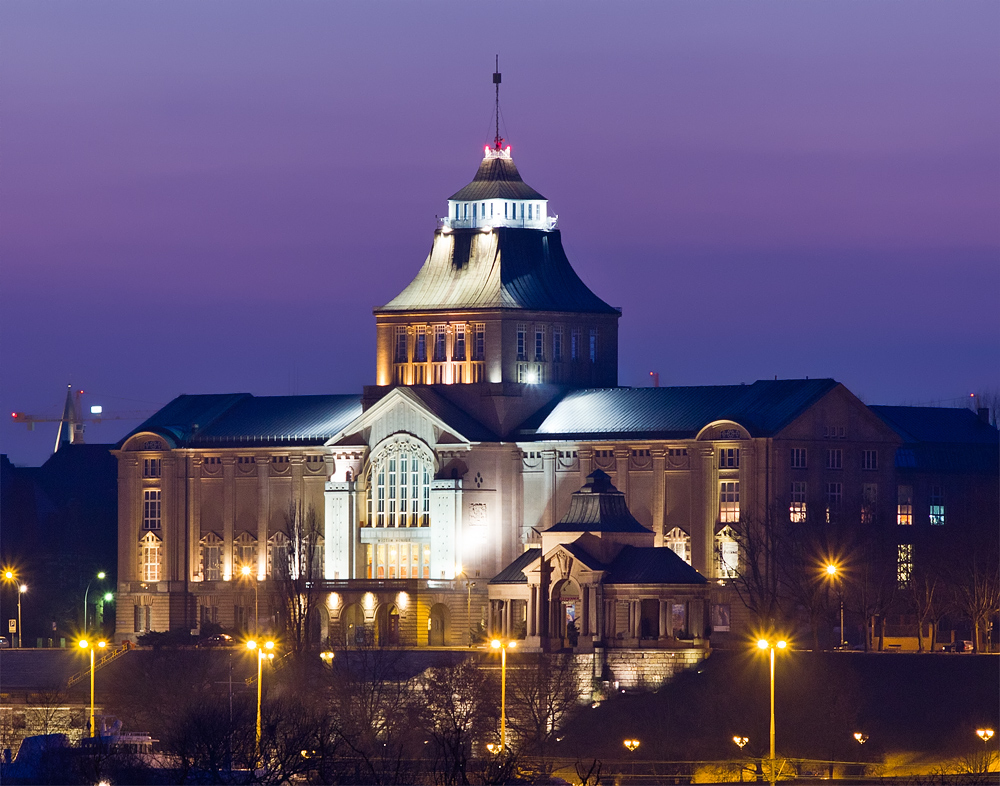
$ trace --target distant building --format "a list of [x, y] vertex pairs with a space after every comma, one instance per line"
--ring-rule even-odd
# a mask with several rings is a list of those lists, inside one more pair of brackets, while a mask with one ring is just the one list
[[[938, 483], [931, 464], [915, 475], [904, 456], [922, 456], [929, 435], [908, 429], [904, 408], [868, 408], [843, 386], [830, 379], [759, 381], [749, 385], [636, 389], [617, 386], [617, 322], [621, 314], [592, 293], [571, 268], [546, 199], [525, 184], [500, 142], [487, 150], [473, 182], [452, 196], [425, 263], [402, 293], [377, 310], [376, 384], [357, 396], [254, 397], [248, 394], [180, 396], [130, 434], [119, 445], [119, 639], [147, 631], [215, 624], [243, 629], [280, 623], [282, 582], [305, 576], [322, 599], [310, 613], [309, 637], [343, 643], [369, 639], [406, 646], [463, 645], [486, 628], [520, 636], [538, 649], [708, 645], [751, 624], [733, 584], [750, 557], [741, 551], [741, 532], [748, 521], [861, 526], [871, 518], [902, 546], [932, 516], [944, 532], [961, 525], [963, 504], [995, 509], [996, 466], [966, 481], [962, 471]], [[572, 512], [612, 496], [639, 530], [593, 531]], [[996, 429], [974, 436], [996, 451]], [[959, 428], [957, 453], [962, 454], [966, 432]], [[914, 528], [900, 520], [907, 503]]]

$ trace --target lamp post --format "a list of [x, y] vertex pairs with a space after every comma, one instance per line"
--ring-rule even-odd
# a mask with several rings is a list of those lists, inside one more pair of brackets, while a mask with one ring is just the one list
[[[739, 748], [742, 754], [743, 749], [750, 740], [745, 736], [741, 736], [737, 735], [732, 738], [732, 740]], [[741, 761], [740, 765], [739, 776], [741, 784], [743, 781], [743, 776], [744, 766]]]
[[[254, 623], [254, 636], [258, 636], [258, 621], [259, 617], [258, 598], [258, 578], [255, 574], [253, 577], [254, 587], [255, 608]], [[250, 565], [243, 565], [241, 569], [241, 575], [248, 578], [252, 575], [252, 569]]]
[[82, 649], [89, 650], [90, 662], [90, 737], [96, 736], [95, 712], [95, 648], [106, 648], [106, 641], [102, 640], [95, 642], [91, 642], [86, 639], [80, 639], [77, 645]]
[[[85, 591], [84, 608], [84, 617], [83, 626], [85, 632], [87, 630], [88, 616], [88, 604], [89, 590], [94, 580], [93, 577], [88, 584]], [[105, 571], [101, 571], [96, 574], [96, 580], [104, 580], [106, 576]]]
[[828, 563], [825, 568], [828, 578], [837, 582], [840, 605], [840, 641], [839, 646], [844, 648], [845, 642], [844, 615], [844, 604], [842, 588], [840, 583], [841, 579], [840, 570], [835, 564]]
[[491, 648], [501, 650], [501, 712], [500, 735], [500, 750], [505, 752], [506, 730], [505, 700], [506, 690], [506, 653], [508, 648], [512, 649], [516, 647], [516, 641], [512, 640], [504, 642], [499, 639], [493, 639], [491, 642]]
[[775, 677], [775, 649], [784, 649], [788, 646], [785, 640], [779, 640], [773, 643], [765, 639], [761, 639], [756, 643], [761, 650], [769, 650], [770, 670], [770, 728], [769, 732], [770, 740], [770, 775], [769, 782], [774, 786], [776, 779], [775, 738], [775, 699], [774, 695]]
[[275, 645], [272, 639], [262, 642], [252, 639], [247, 642], [247, 648], [252, 651], [256, 651], [257, 657], [257, 697], [255, 743], [255, 750], [258, 763], [260, 759], [260, 745], [262, 733], [261, 708], [262, 698], [262, 666], [265, 659], [273, 659], [274, 655], [273, 650]]
[[11, 569], [4, 570], [3, 579], [4, 583], [10, 583], [14, 584], [17, 595], [18, 610], [17, 621], [17, 632], [18, 636], [17, 641], [18, 648], [22, 647], [21, 616], [21, 594], [27, 591], [27, 586], [19, 584], [17, 575], [15, 571]]

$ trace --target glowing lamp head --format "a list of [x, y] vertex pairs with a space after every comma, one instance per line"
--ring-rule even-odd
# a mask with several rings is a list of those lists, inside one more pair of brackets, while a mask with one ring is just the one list
[[79, 647], [84, 649], [88, 647], [89, 646], [89, 642], [85, 639], [81, 639], [78, 643]]
[[767, 649], [769, 645], [767, 641], [763, 639], [759, 639], [757, 642], [757, 646], [761, 649]]
[[246, 645], [249, 650], [253, 650], [257, 649], [258, 643], [254, 640], [247, 640]]
[[107, 642], [102, 640], [97, 642], [97, 646], [100, 648], [105, 648], [107, 644]]
[[4, 578], [8, 580], [12, 580], [14, 577], [14, 575], [12, 571], [9, 570], [4, 572]]
[[97, 574], [97, 578], [103, 580], [106, 576], [106, 572], [102, 571]]
[[500, 640], [494, 638], [491, 642], [491, 647], [494, 649], [498, 649], [502, 646]]
[[837, 574], [838, 570], [836, 566], [832, 564], [828, 564], [825, 570], [828, 575], [833, 576]]
[[19, 592], [23, 594], [27, 592], [28, 588], [26, 584], [23, 584], [19, 586]]
[[248, 565], [244, 565], [241, 569], [241, 574], [244, 576], [250, 576], [252, 571], [251, 567]]
[[274, 641], [269, 640], [265, 642], [264, 647], [269, 650], [272, 650], [274, 647]]
[[776, 645], [778, 649], [782, 649], [786, 648], [787, 644], [787, 642], [783, 640], [779, 640]]
[[516, 648], [516, 643], [515, 641], [511, 641], [508, 646], [510, 649]]

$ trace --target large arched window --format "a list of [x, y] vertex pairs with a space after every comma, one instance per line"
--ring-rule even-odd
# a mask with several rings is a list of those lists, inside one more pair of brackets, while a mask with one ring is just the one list
[[425, 527], [430, 525], [430, 485], [434, 473], [433, 456], [424, 446], [408, 441], [395, 441], [382, 448], [372, 459], [369, 466], [367, 484], [368, 526], [383, 527]]
[[144, 582], [157, 582], [161, 580], [161, 561], [162, 541], [152, 532], [148, 532], [139, 540], [139, 570], [140, 580]]

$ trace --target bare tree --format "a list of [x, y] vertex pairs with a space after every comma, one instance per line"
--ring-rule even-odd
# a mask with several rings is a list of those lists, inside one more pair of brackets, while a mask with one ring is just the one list
[[780, 624], [784, 617], [782, 606], [781, 563], [784, 556], [782, 550], [787, 544], [787, 516], [779, 517], [775, 506], [769, 506], [761, 515], [756, 516], [751, 513], [741, 513], [740, 522], [730, 525], [738, 545], [739, 559], [732, 585], [740, 599], [755, 618], [761, 628], [772, 629]]
[[986, 528], [979, 534], [970, 532], [956, 533], [951, 542], [946, 559], [946, 569], [952, 605], [971, 625], [974, 652], [982, 652], [984, 643], [989, 644], [987, 636], [990, 620], [1000, 613], [1000, 538], [994, 528]]
[[274, 567], [274, 585], [279, 598], [281, 620], [284, 631], [284, 645], [289, 651], [298, 652], [308, 649], [310, 641], [309, 626], [313, 614], [321, 598], [318, 583], [323, 577], [324, 546], [321, 528], [315, 509], [311, 506], [303, 513], [301, 504], [292, 503], [285, 515], [285, 526], [281, 532], [279, 544], [275, 546]]
[[555, 741], [560, 728], [568, 715], [578, 707], [580, 702], [580, 670], [572, 656], [532, 654], [520, 656], [515, 667], [508, 670], [508, 723], [518, 736], [524, 753], [539, 757], [546, 757]]

